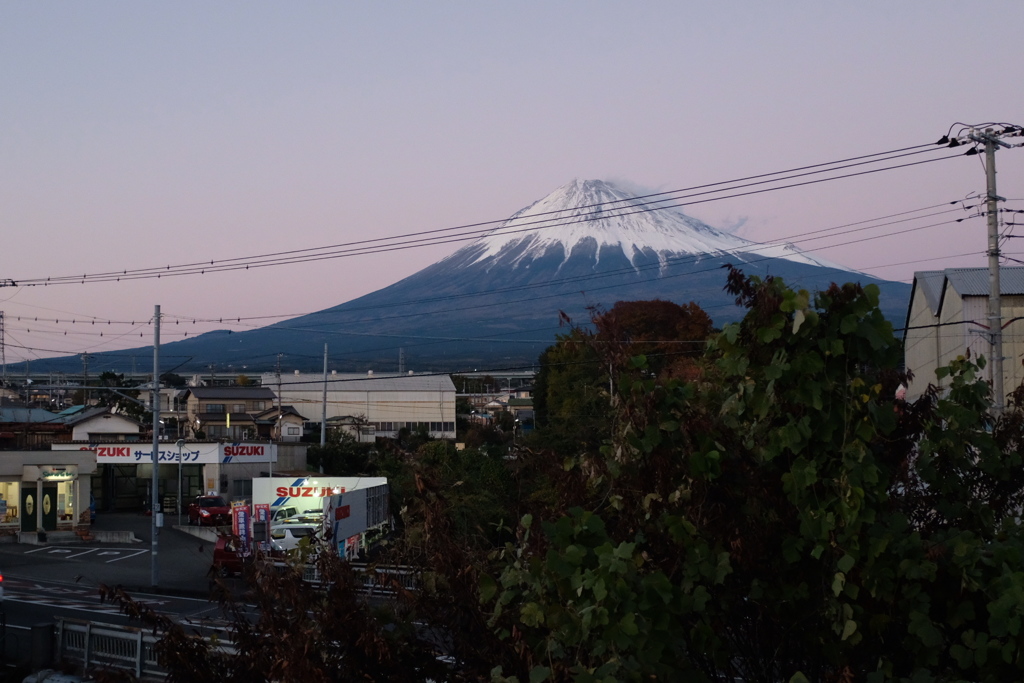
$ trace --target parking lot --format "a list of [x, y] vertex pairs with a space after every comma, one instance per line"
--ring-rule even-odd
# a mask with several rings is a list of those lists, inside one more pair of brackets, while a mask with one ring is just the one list
[[[153, 591], [152, 574], [151, 517], [132, 513], [99, 513], [94, 528], [107, 531], [131, 531], [139, 543], [110, 544], [95, 542], [56, 542], [44, 545], [0, 543], [0, 569], [6, 577], [28, 580], [60, 581], [90, 585], [119, 585], [132, 590]], [[159, 529], [157, 551], [157, 592], [205, 597], [210, 589], [208, 571], [212, 561], [213, 543], [172, 527]]]

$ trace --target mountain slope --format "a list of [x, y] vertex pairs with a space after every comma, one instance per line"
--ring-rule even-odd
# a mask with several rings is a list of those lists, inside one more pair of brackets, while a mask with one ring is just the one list
[[328, 342], [333, 368], [397, 370], [399, 349], [404, 349], [407, 366], [417, 370], [451, 370], [531, 365], [559, 331], [560, 311], [582, 324], [589, 319], [588, 307], [608, 308], [620, 300], [661, 298], [682, 303], [698, 301], [719, 325], [737, 318], [741, 313], [723, 291], [726, 264], [733, 264], [749, 274], [782, 276], [792, 286], [818, 291], [833, 282], [874, 282], [881, 287], [883, 312], [897, 324], [905, 315], [910, 285], [878, 280], [801, 252], [791, 245], [761, 245], [718, 230], [652, 199], [639, 200], [606, 181], [573, 181], [521, 211], [495, 229], [434, 264], [390, 286], [338, 306], [256, 330], [239, 333], [217, 332], [166, 345], [164, 353], [195, 360], [183, 370], [230, 364], [257, 369], [270, 367], [277, 352], [285, 353], [287, 368], [310, 369], [322, 368], [322, 345]]

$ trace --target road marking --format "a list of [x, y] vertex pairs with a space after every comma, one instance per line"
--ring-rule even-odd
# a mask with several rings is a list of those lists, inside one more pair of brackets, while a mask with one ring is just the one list
[[25, 551], [25, 554], [39, 553], [55, 555], [63, 559], [72, 559], [95, 552], [99, 556], [116, 556], [112, 559], [105, 560], [105, 563], [110, 563], [132, 558], [145, 553], [152, 552], [148, 549], [105, 549], [102, 547], [77, 547], [73, 548], [61, 547], [43, 547]]
[[[106, 561], [106, 563], [111, 563], [137, 556], [146, 553], [150, 552], [150, 550], [145, 549], [143, 550], [132, 551], [132, 554], [126, 554], [122, 556]], [[126, 553], [130, 551], [128, 551], [122, 551]]]

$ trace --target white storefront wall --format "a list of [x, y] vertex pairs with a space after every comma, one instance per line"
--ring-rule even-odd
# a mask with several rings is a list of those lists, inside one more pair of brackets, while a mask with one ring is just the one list
[[[42, 514], [54, 514], [57, 523], [50, 528], [69, 529], [78, 524], [87, 524], [92, 475], [96, 473], [96, 463], [91, 453], [57, 453], [47, 451], [18, 451], [0, 459], [0, 534], [9, 536], [24, 530], [34, 531], [42, 528]], [[44, 507], [43, 487], [56, 485], [56, 497]], [[32, 495], [32, 514], [22, 507], [23, 494]]]
[[[248, 497], [248, 491], [236, 492], [229, 490], [232, 481], [248, 481], [264, 472], [271, 473], [277, 461], [278, 445], [273, 443], [247, 443], [185, 442], [180, 452], [175, 443], [163, 442], [158, 447], [158, 461], [160, 465], [202, 465], [202, 474], [198, 489], [202, 492], [222, 492], [234, 497]], [[97, 465], [138, 466], [139, 477], [150, 478], [153, 455], [152, 443], [56, 443], [52, 445], [53, 451], [90, 453], [94, 472]], [[172, 484], [172, 478], [164, 477], [168, 484], [163, 488], [165, 492], [177, 490], [176, 481]], [[183, 496], [188, 493], [187, 487], [183, 487]]]

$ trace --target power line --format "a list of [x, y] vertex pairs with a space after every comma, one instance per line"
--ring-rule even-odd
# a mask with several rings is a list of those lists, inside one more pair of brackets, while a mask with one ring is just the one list
[[[384, 337], [402, 339], [408, 339], [412, 338], [425, 340], [423, 345], [428, 345], [448, 341], [481, 341], [485, 340], [496, 341], [500, 341], [510, 343], [545, 343], [549, 340], [536, 340], [528, 339], [504, 340], [496, 339], [494, 335], [487, 337], [451, 337], [445, 336], [431, 337], [419, 335], [397, 334], [387, 334], [365, 333], [323, 330], [314, 329], [316, 325], [311, 325], [303, 327], [281, 326], [276, 326], [275, 329], [287, 331], [306, 332], [313, 332], [317, 334], [344, 336]], [[493, 290], [465, 295], [437, 298], [430, 300], [420, 300], [401, 302], [392, 305], [396, 306], [409, 305], [416, 303], [435, 302], [441, 302], [447, 300], [451, 300], [465, 296], [483, 296], [493, 294], [497, 292], [503, 292], [527, 289], [533, 288], [531, 286], [523, 286], [525, 287], [507, 288], [503, 288], [499, 290]], [[643, 280], [633, 283], [627, 283], [627, 286], [676, 277], [683, 277], [717, 270], [717, 267], [704, 269], [694, 272], [681, 273], [673, 275], [664, 275], [658, 278]], [[437, 314], [439, 311], [435, 311], [421, 312], [391, 316], [377, 317], [372, 319], [375, 321], [382, 320], [390, 320], [403, 318], [416, 317], [429, 314]], [[502, 305], [506, 305], [511, 302], [504, 301], [481, 304], [469, 307], [463, 306], [458, 310], [466, 310], [466, 308], [484, 308]], [[862, 224], [871, 221], [858, 221], [858, 222], [846, 224], [835, 228], [814, 231], [806, 234], [815, 234], [838, 229], [852, 225]], [[597, 274], [583, 278], [588, 280], [603, 277], [608, 277], [622, 271], [607, 271], [604, 273]], [[895, 233], [889, 233], [885, 235], [852, 240], [842, 244], [848, 244], [870, 240], [888, 236]], [[946, 223], [938, 223], [925, 226], [917, 226], [896, 234], [913, 231], [944, 224]], [[531, 297], [530, 301], [540, 298], [550, 298], [563, 297], [565, 293], [558, 293], [554, 294], [550, 294], [540, 297]], [[656, 267], [661, 268], [661, 264], [653, 264], [649, 266], [621, 270], [650, 270]], [[682, 263], [698, 257], [686, 257], [678, 259], [669, 259], [668, 261], [674, 263]], [[873, 226], [868, 226], [870, 228], [884, 227], [886, 225], [904, 222], [912, 219], [905, 219], [898, 221], [893, 221], [892, 223]], [[615, 284], [607, 287], [600, 287], [592, 288], [588, 291], [600, 291], [609, 287], [617, 287], [621, 285]], [[58, 351], [51, 349], [38, 349], [45, 352], [66, 353], [71, 353], [71, 350], [65, 351]], [[761, 259], [755, 259], [749, 262], [751, 263], [768, 260], [769, 256]], [[704, 309], [709, 311], [718, 308], [723, 308], [723, 306], [716, 307], [708, 307]], [[890, 214], [890, 216], [903, 215], [914, 212], [902, 212], [899, 214]], [[945, 205], [944, 203], [930, 207], [925, 207], [923, 210]], [[40, 331], [44, 334], [62, 334], [59, 332], [48, 332]], [[221, 318], [216, 321], [221, 322], [229, 318]], [[919, 218], [931, 216], [936, 214], [928, 214]], [[869, 228], [860, 228], [855, 231], [860, 231]], [[543, 328], [544, 332], [552, 328]], [[517, 331], [517, 335], [523, 333], [523, 331]], [[243, 318], [236, 318], [240, 322]], [[335, 323], [322, 323], [328, 325]], [[105, 333], [97, 333], [101, 336]], [[123, 334], [118, 336], [121, 337], [126, 336]], [[947, 211], [938, 213], [949, 213]], [[187, 332], [186, 334], [178, 336], [187, 336]], [[76, 333], [79, 334], [89, 334], [87, 333]], [[545, 286], [550, 286], [550, 282]], [[67, 332], [62, 333], [66, 336]], [[950, 202], [954, 204], [958, 202]], [[143, 336], [140, 332], [140, 337]]]
[[[862, 226], [846, 233], [875, 229], [954, 212], [956, 208], [907, 218], [908, 216], [944, 206], [962, 204], [962, 200], [954, 200], [868, 219], [861, 220], [782, 237], [775, 243], [752, 246], [751, 253], [764, 249], [774, 249], [781, 243], [801, 243], [819, 240], [829, 236], [825, 233], [835, 232], [856, 226]], [[614, 269], [591, 275], [558, 279], [535, 285], [522, 285], [441, 297], [405, 300], [388, 304], [389, 307], [436, 302], [454, 299], [520, 291], [558, 284], [566, 284], [613, 276], [619, 274], [659, 268], [664, 266], [689, 263], [700, 259], [703, 255], [687, 255], [674, 258], [668, 258], [655, 264]], [[55, 311], [67, 314], [62, 318], [48, 318], [35, 315], [19, 315], [8, 318], [21, 322], [35, 322], [95, 326], [127, 325], [131, 326], [152, 325], [152, 320], [114, 320], [64, 311]], [[212, 318], [182, 315], [166, 317], [177, 325], [183, 322], [229, 324], [253, 320], [283, 319], [307, 316], [315, 312], [302, 312], [255, 316], [223, 316]], [[346, 313], [361, 310], [380, 310], [381, 304], [371, 306], [346, 308]], [[896, 233], [888, 233], [870, 239], [880, 239]], [[963, 210], [974, 209], [974, 205], [963, 205]], [[894, 218], [899, 219], [882, 223], [878, 222]], [[828, 245], [821, 248], [832, 248], [839, 245]], [[923, 227], [934, 227], [942, 223]], [[103, 337], [107, 333], [96, 333]]]
[[[90, 274], [24, 279], [17, 286], [42, 286], [159, 278], [258, 268], [388, 252], [475, 239], [493, 229], [476, 230], [440, 239], [407, 239], [426, 234], [465, 230], [461, 227], [352, 242], [322, 247], [219, 260]], [[814, 184], [961, 157], [959, 153], [954, 155], [861, 171], [716, 197], [683, 202], [677, 201], [678, 197], [657, 200], [658, 206], [645, 206], [644, 202], [637, 203], [634, 197], [609, 203], [630, 202], [629, 211], [622, 210], [610, 216], [604, 210], [547, 225], [536, 224], [549, 223], [551, 219], [526, 223], [529, 227], [515, 226], [519, 229], [503, 231], [499, 234], [512, 234], [641, 213], [650, 212]], [[887, 154], [892, 155], [872, 162], [860, 162], [839, 166], [834, 161], [831, 168], [788, 176], [784, 179], [829, 172], [921, 153], [925, 150], [895, 155], [890, 152], [866, 156], [881, 157]], [[776, 181], [758, 181], [720, 191], [727, 191]], [[739, 181], [726, 181], [715, 185], [733, 184]], [[515, 216], [504, 223], [522, 219]], [[360, 246], [387, 241], [376, 246]], [[673, 191], [678, 194], [690, 189]], [[558, 211], [578, 211], [574, 208]]]

